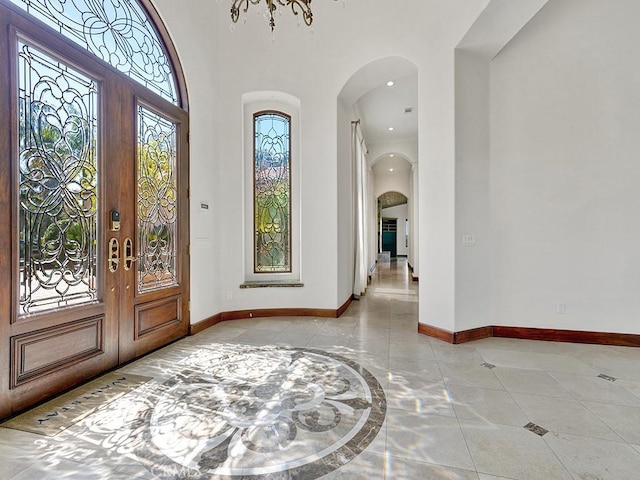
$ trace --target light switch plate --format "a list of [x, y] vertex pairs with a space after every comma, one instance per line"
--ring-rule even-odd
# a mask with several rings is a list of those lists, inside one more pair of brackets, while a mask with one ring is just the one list
[[463, 246], [468, 247], [475, 246], [475, 236], [473, 235], [463, 235]]

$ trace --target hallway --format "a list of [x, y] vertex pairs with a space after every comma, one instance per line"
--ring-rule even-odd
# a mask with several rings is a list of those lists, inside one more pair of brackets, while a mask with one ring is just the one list
[[493, 338], [455, 346], [417, 334], [418, 285], [410, 280], [405, 259], [379, 265], [366, 296], [354, 302], [340, 319], [282, 317], [227, 321], [156, 352], [121, 369], [122, 374], [152, 375], [153, 379], [52, 438], [0, 428], [0, 479], [173, 479], [187, 478], [316, 479], [377, 479], [544, 480], [592, 478], [617, 480], [636, 479], [640, 466], [640, 349], [513, 340]]

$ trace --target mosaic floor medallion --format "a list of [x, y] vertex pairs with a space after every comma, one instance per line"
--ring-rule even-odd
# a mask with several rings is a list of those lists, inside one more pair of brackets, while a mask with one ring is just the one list
[[134, 458], [159, 478], [314, 479], [326, 474], [345, 464], [365, 449], [378, 434], [386, 415], [386, 399], [382, 388], [373, 375], [353, 361], [324, 351], [297, 348], [215, 345], [208, 349], [202, 349], [184, 359], [176, 366], [179, 373], [167, 381], [140, 389], [84, 422], [84, 436]]

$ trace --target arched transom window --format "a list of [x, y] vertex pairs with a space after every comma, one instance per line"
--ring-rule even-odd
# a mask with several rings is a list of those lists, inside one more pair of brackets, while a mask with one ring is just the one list
[[179, 101], [170, 61], [152, 24], [136, 0], [9, 0], [57, 30], [66, 37], [123, 73], [176, 105]]

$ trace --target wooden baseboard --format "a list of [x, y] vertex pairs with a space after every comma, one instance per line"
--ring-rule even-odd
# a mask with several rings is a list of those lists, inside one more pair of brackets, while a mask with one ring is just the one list
[[494, 337], [512, 338], [560, 342], [611, 345], [619, 346], [640, 347], [640, 335], [604, 332], [580, 331], [549, 329], [519, 327], [499, 326], [492, 327]]
[[459, 344], [490, 337], [510, 338], [532, 340], [609, 345], [635, 347], [640, 347], [640, 335], [602, 332], [579, 331], [501, 326], [488, 326], [457, 332], [452, 332], [429, 325], [419, 324], [418, 329], [419, 333], [453, 344]]
[[454, 336], [453, 332], [429, 325], [418, 323], [418, 333], [429, 336], [449, 343], [454, 343]]
[[189, 335], [194, 335], [221, 322], [223, 321], [221, 312], [217, 314], [212, 316], [206, 319], [195, 324], [190, 324]]
[[338, 318], [342, 316], [354, 300], [354, 295], [351, 295], [337, 310], [335, 313], [335, 317], [333, 318]]
[[410, 263], [407, 263], [409, 274], [414, 282], [418, 282], [419, 280], [418, 276], [413, 276], [414, 268]]
[[274, 317], [301, 316], [309, 316], [318, 317], [335, 318], [337, 310], [327, 309], [295, 308], [274, 308], [270, 309], [264, 309], [242, 310], [226, 312], [221, 313], [223, 321], [251, 318]]
[[418, 328], [418, 332], [425, 335], [453, 344], [459, 344], [490, 337], [492, 336], [492, 327], [481, 327], [464, 331], [457, 332], [453, 332], [426, 324], [419, 324]]
[[194, 335], [202, 331], [223, 321], [252, 318], [299, 316], [319, 317], [328, 318], [338, 318], [344, 314], [352, 302], [354, 298], [352, 294], [338, 309], [289, 308], [257, 309], [222, 312], [190, 326], [189, 334]]
[[492, 337], [493, 335], [493, 327], [489, 326], [486, 326], [458, 332], [454, 333], [454, 343], [457, 344], [464, 343], [476, 340]]

